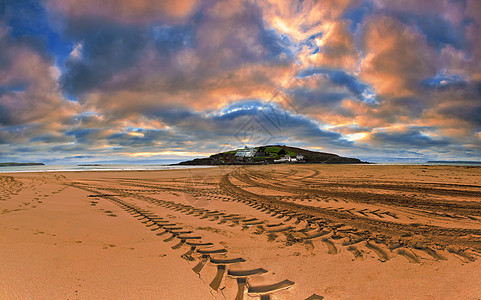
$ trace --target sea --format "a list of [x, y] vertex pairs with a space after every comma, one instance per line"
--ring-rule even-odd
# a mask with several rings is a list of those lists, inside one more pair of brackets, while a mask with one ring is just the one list
[[164, 170], [180, 169], [203, 168], [208, 168], [213, 166], [195, 166], [173, 165], [151, 165], [129, 164], [103, 164], [101, 165], [40, 165], [22, 166], [18, 166], [0, 167], [0, 173], [32, 172], [63, 172], [76, 171], [74, 172], [83, 171], [121, 171]]
[[437, 162], [412, 162], [408, 163], [400, 162], [384, 162], [374, 163], [371, 165], [405, 165], [424, 166], [477, 166], [481, 167], [481, 162], [476, 162], [478, 161], [472, 162], [467, 161], [453, 162], [444, 162], [441, 161]]
[[[217, 166], [197, 166], [177, 165], [155, 164], [150, 165], [142, 164], [102, 164], [100, 165], [42, 165], [22, 166], [0, 167], [0, 173], [29, 172], [53, 172], [84, 171], [121, 171], [164, 170], [181, 169], [204, 168], [211, 168]], [[442, 162], [426, 162], [422, 163], [418, 162], [403, 163], [395, 162], [378, 162], [370, 165], [433, 165], [458, 166], [481, 166], [481, 162], [469, 162], [465, 161], [455, 162]]]

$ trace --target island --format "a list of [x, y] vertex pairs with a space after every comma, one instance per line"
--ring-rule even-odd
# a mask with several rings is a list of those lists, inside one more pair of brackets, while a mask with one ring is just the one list
[[315, 164], [319, 163], [326, 164], [364, 164], [368, 163], [355, 158], [343, 157], [336, 154], [322, 152], [318, 152], [300, 148], [283, 145], [267, 145], [256, 147], [245, 147], [240, 149], [214, 154], [205, 158], [197, 158], [192, 160], [181, 162], [175, 165], [239, 165], [262, 164], [297, 163], [308, 163]]
[[0, 167], [8, 167], [25, 166], [42, 166], [46, 164], [42, 163], [19, 163], [11, 162], [8, 162], [4, 163], [0, 163]]

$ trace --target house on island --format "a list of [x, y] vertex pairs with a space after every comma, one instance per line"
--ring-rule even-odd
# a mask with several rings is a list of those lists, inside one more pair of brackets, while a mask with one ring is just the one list
[[239, 157], [254, 157], [256, 154], [256, 150], [254, 147], [250, 147], [246, 146], [242, 149], [238, 149], [235, 154], [236, 158]]
[[304, 156], [300, 154], [297, 154], [295, 158], [291, 157], [290, 155], [286, 155], [283, 157], [279, 159], [275, 159], [274, 161], [275, 163], [290, 162], [303, 162], [304, 160]]
[[293, 158], [289, 155], [285, 155], [285, 156], [279, 159], [275, 159], [274, 162], [295, 162], [298, 160], [295, 158]]

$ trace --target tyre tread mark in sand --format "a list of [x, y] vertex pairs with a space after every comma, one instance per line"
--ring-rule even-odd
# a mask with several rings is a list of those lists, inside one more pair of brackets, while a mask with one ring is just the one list
[[[198, 240], [202, 238], [195, 236], [183, 236], [175, 234], [175, 230], [183, 229], [181, 224], [175, 224], [171, 223], [154, 213], [148, 210], [137, 207], [122, 200], [117, 197], [104, 195], [102, 198], [110, 201], [130, 214], [147, 227], [151, 222], [166, 229], [169, 233], [173, 233], [171, 237], [163, 241], [168, 242], [175, 238], [181, 239], [181, 242], [190, 238]], [[245, 262], [244, 258], [212, 258], [210, 254], [227, 253], [226, 249], [211, 250], [199, 249], [195, 250], [195, 243], [188, 252], [192, 252], [197, 251], [201, 256], [199, 263], [191, 269], [197, 274], [200, 274], [205, 265], [209, 263], [216, 265], [217, 270], [216, 274], [208, 286], [215, 291], [219, 290], [221, 284], [224, 279], [224, 273], [230, 274], [226, 265]], [[269, 299], [271, 294], [283, 289], [287, 289], [295, 283], [287, 279], [276, 284], [257, 286], [253, 286], [243, 283], [242, 280], [237, 280], [238, 284], [238, 289], [236, 299], [240, 300], [243, 299], [244, 289], [248, 287], [248, 293], [258, 294]], [[241, 278], [247, 279], [247, 276], [256, 274], [259, 276], [266, 272], [263, 268], [259, 268], [254, 270], [237, 272], [238, 275], [245, 275]], [[77, 187], [100, 195], [97, 191], [84, 187], [77, 186]], [[205, 243], [199, 242], [198, 245], [211, 245], [211, 243]], [[180, 246], [175, 248], [179, 250]], [[232, 274], [231, 275], [235, 274], [235, 270]]]
[[[440, 206], [439, 202], [433, 203], [427, 202], [412, 196], [404, 196], [398, 195], [394, 197], [380, 193], [357, 191], [354, 195], [351, 191], [323, 189], [317, 190], [302, 188], [302, 186], [283, 186], [277, 185], [274, 187], [267, 183], [257, 182], [249, 178], [249, 172], [244, 169], [242, 174], [239, 170], [230, 174], [236, 179], [249, 184], [255, 187], [266, 188], [286, 192], [313, 194], [321, 193], [325, 196], [336, 197], [347, 199], [351, 201], [362, 203], [378, 203], [404, 207], [427, 207], [430, 209], [440, 209], [443, 211], [450, 211], [454, 209], [459, 209], [476, 214], [480, 214], [481, 203], [473, 202], [466, 202], [461, 204], [455, 201], [442, 201]], [[481, 191], [466, 191], [462, 189], [453, 190], [429, 188], [420, 189], [404, 184], [393, 184], [391, 185], [384, 185], [383, 189], [401, 191], [411, 191], [415, 193], [428, 192], [445, 195], [451, 191], [452, 195], [459, 196], [473, 197], [477, 199], [481, 198]], [[353, 185], [346, 183], [322, 183], [316, 182], [316, 187], [320, 188], [325, 186], [330, 187], [358, 187], [375, 189], [380, 186], [366, 183]], [[274, 182], [279, 180], [267, 173], [262, 177], [267, 178], [271, 177]]]
[[378, 256], [380, 261], [384, 262], [390, 259], [389, 258], [389, 257], [386, 251], [385, 251], [379, 246], [371, 242], [367, 241], [366, 240], [365, 246], [371, 250]]
[[428, 236], [437, 243], [444, 243], [446, 246], [452, 243], [464, 245], [470, 245], [467, 247], [480, 247], [479, 243], [458, 239], [457, 236], [471, 234], [481, 236], [481, 230], [475, 229], [452, 228], [432, 226], [428, 225], [416, 226], [409, 224], [396, 223], [390, 220], [376, 219], [367, 219], [359, 216], [354, 216], [350, 214], [323, 210], [322, 208], [303, 205], [298, 203], [284, 202], [280, 201], [274, 197], [256, 194], [241, 188], [232, 183], [229, 178], [236, 171], [222, 176], [220, 183], [221, 189], [229, 196], [241, 198], [240, 202], [251, 203], [256, 202], [265, 205], [278, 207], [296, 212], [305, 216], [320, 217], [329, 222], [337, 222], [345, 220], [354, 226], [367, 231], [374, 232], [379, 231], [383, 232], [388, 236], [398, 237], [407, 234], [415, 234]]
[[326, 238], [322, 238], [321, 241], [327, 246], [328, 250], [328, 254], [329, 254], [333, 255], [338, 253], [338, 250], [334, 244], [330, 239]]
[[404, 257], [411, 263], [420, 263], [420, 259], [419, 258], [415, 253], [408, 249], [404, 248], [399, 248], [401, 249], [397, 249], [396, 253]]

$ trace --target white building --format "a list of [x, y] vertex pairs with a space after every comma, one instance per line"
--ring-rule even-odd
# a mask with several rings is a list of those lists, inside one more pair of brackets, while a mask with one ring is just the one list
[[273, 161], [276, 162], [295, 162], [298, 160], [295, 158], [293, 158], [289, 155], [285, 155], [284, 157]]
[[236, 152], [235, 156], [238, 157], [254, 157], [256, 153], [255, 147], [254, 149], [253, 147], [251, 148], [246, 146], [242, 149], [238, 149]]

